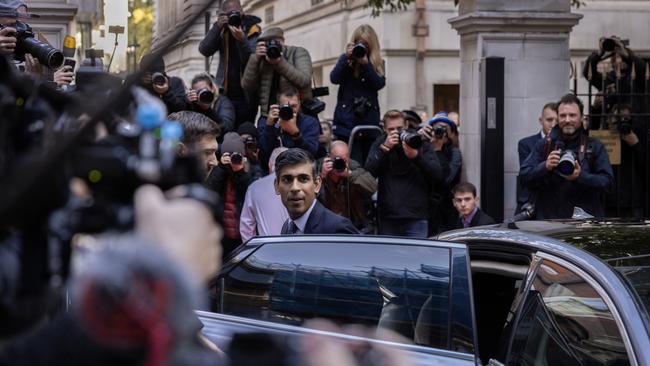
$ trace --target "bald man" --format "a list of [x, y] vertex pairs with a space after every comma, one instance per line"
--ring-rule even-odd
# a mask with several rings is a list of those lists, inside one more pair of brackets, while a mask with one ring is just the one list
[[349, 218], [357, 228], [361, 230], [368, 227], [368, 219], [366, 213], [371, 197], [377, 191], [377, 181], [370, 173], [363, 169], [359, 163], [349, 158], [349, 148], [345, 142], [337, 140], [331, 143], [329, 156], [322, 159], [321, 168], [321, 176], [323, 187], [318, 199], [329, 209], [339, 215]]

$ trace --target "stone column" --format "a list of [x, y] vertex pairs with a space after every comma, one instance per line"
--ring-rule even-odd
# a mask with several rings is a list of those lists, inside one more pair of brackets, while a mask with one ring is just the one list
[[557, 100], [570, 90], [569, 72], [570, 68], [569, 33], [583, 16], [571, 13], [570, 2], [566, 0], [460, 0], [459, 15], [449, 20], [450, 25], [461, 35], [461, 65], [460, 110], [462, 124], [460, 138], [464, 169], [464, 179], [475, 184], [480, 192], [481, 162], [481, 152], [482, 122], [481, 120], [484, 96], [481, 90], [481, 60], [487, 57], [505, 57], [504, 104], [504, 217], [511, 217], [516, 206], [516, 179], [519, 169], [517, 146], [518, 140], [541, 130], [537, 121], [544, 103]]

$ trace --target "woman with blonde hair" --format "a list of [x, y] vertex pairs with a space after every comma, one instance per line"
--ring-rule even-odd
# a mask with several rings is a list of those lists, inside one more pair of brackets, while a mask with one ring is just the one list
[[371, 26], [364, 24], [355, 29], [351, 38], [351, 42], [346, 45], [345, 51], [340, 57], [330, 75], [331, 83], [339, 85], [336, 108], [334, 113], [333, 132], [339, 139], [348, 140], [352, 129], [358, 125], [379, 125], [380, 119], [380, 114], [378, 98], [378, 91], [385, 86], [385, 74], [378, 37]]

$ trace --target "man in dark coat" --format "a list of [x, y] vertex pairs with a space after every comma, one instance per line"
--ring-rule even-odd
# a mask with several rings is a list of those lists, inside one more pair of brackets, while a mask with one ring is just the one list
[[316, 198], [321, 186], [321, 179], [317, 174], [314, 160], [310, 154], [304, 150], [297, 148], [293, 148], [283, 152], [277, 157], [275, 166], [276, 170], [275, 190], [281, 199], [289, 214], [289, 219], [284, 223], [281, 233], [285, 235], [306, 234], [358, 234], [358, 231], [349, 219], [335, 214], [323, 206]]
[[188, 104], [186, 98], [186, 88], [181, 78], [166, 75], [164, 59], [161, 57], [156, 57], [151, 54], [147, 54], [142, 58], [141, 67], [151, 63], [139, 84], [151, 94], [160, 98], [166, 106], [169, 113], [172, 113], [187, 109]]
[[461, 182], [452, 189], [454, 207], [455, 207], [459, 214], [456, 226], [457, 229], [472, 227], [486, 225], [495, 224], [494, 219], [484, 212], [478, 207], [479, 199], [477, 195], [476, 188], [472, 183], [466, 182]]

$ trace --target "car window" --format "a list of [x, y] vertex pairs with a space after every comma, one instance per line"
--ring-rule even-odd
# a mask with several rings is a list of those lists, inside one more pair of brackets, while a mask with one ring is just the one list
[[397, 331], [413, 343], [439, 348], [449, 349], [449, 297], [450, 249], [425, 246], [333, 243], [293, 243], [289, 244], [269, 244], [261, 247], [224, 277], [223, 313], [295, 325], [299, 325], [308, 319], [318, 317], [342, 323], [352, 323], [383, 327]]
[[522, 310], [522, 314], [515, 331], [508, 365], [627, 365], [629, 362], [624, 343], [614, 317], [603, 299], [591, 285], [578, 275], [563, 266], [545, 259], [541, 264], [534, 280], [526, 296]]

